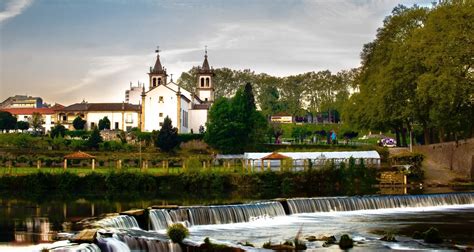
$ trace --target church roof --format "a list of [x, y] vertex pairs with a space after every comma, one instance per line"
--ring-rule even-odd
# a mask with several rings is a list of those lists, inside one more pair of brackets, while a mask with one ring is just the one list
[[166, 72], [162, 66], [160, 59], [160, 57], [158, 53], [157, 58], [155, 64], [151, 72], [151, 73], [160, 74], [166, 74]]
[[205, 57], [203, 62], [202, 67], [198, 68], [200, 74], [214, 74], [214, 73], [213, 69], [210, 68], [208, 60], [207, 51], [206, 52]]
[[72, 111], [135, 111], [139, 112], [141, 109], [140, 110], [140, 105], [136, 105], [127, 103], [92, 103], [83, 102], [79, 103], [75, 103], [60, 110], [65, 112]]

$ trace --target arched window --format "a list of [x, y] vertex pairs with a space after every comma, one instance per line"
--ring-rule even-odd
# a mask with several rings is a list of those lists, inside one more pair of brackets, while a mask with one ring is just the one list
[[206, 87], [209, 87], [210, 83], [210, 79], [208, 78], [206, 78]]
[[161, 78], [158, 78], [158, 85], [161, 85]]
[[204, 78], [201, 78], [201, 87], [204, 87]]
[[156, 85], [156, 78], [153, 78], [152, 81], [152, 86], [155, 87]]

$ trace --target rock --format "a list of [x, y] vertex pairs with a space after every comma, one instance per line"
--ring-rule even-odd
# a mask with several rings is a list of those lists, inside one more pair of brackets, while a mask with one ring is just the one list
[[318, 241], [318, 239], [314, 236], [309, 236], [305, 238], [307, 241], [311, 242]]
[[413, 239], [423, 239], [423, 237], [422, 233], [418, 232], [420, 231], [415, 231], [412, 236]]
[[85, 229], [81, 231], [69, 240], [72, 242], [81, 243], [93, 243], [96, 237], [97, 229]]
[[432, 227], [423, 233], [425, 243], [441, 243], [443, 242], [443, 238], [442, 240], [439, 230], [433, 227]]
[[381, 239], [380, 237], [380, 240], [388, 242], [397, 242], [397, 241], [394, 235], [392, 234], [388, 234], [384, 235]]
[[339, 247], [342, 249], [348, 249], [353, 247], [353, 241], [351, 237], [350, 239], [350, 236], [346, 234], [345, 234], [341, 236], [339, 243]]

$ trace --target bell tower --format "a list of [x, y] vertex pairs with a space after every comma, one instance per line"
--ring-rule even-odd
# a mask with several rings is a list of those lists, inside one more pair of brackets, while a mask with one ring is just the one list
[[203, 67], [198, 67], [197, 91], [197, 94], [200, 99], [201, 100], [206, 103], [212, 103], [214, 100], [214, 90], [213, 81], [214, 71], [213, 69], [209, 67], [207, 51], [207, 45], [205, 48], [205, 53], [204, 60], [202, 66]]
[[159, 53], [160, 51], [158, 45], [157, 50], [154, 51], [157, 53], [157, 58], [154, 67], [150, 67], [150, 72], [148, 73], [149, 77], [149, 90], [153, 89], [158, 86], [161, 85], [166, 85], [167, 81], [167, 76], [166, 69], [162, 66]]

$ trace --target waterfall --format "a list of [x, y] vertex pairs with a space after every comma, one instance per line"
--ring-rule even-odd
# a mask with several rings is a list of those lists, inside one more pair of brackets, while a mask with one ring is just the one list
[[139, 226], [135, 218], [131, 216], [121, 215], [117, 216], [115, 216], [110, 218], [106, 218], [98, 222], [97, 224], [102, 227], [107, 228], [119, 228], [126, 229], [135, 228], [139, 228]]
[[185, 207], [168, 211], [163, 209], [150, 211], [150, 219], [154, 230], [165, 229], [172, 223], [181, 222], [189, 223], [189, 225], [203, 225], [248, 222], [254, 219], [272, 217], [285, 215], [285, 212], [280, 202], [258, 202], [256, 203], [233, 205], [211, 206], [203, 206]]
[[180, 245], [167, 241], [163, 241], [142, 237], [136, 237], [128, 235], [121, 234], [117, 234], [117, 238], [116, 239], [121, 241], [126, 244], [130, 251], [138, 251], [161, 252], [182, 252]]
[[158, 230], [167, 229], [169, 225], [170, 225], [175, 221], [173, 221], [169, 212], [163, 209], [153, 209], [149, 211], [149, 216], [152, 226], [151, 228], [154, 230]]
[[290, 214], [320, 212], [349, 211], [377, 209], [392, 208], [423, 207], [438, 206], [474, 204], [474, 193], [448, 193], [446, 194], [407, 195], [373, 196], [336, 197], [297, 198], [289, 199], [287, 201], [290, 210]]

